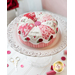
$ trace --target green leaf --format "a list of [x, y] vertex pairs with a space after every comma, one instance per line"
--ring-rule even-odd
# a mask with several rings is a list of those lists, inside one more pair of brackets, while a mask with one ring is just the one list
[[47, 40], [50, 41], [52, 39], [50, 38]]
[[39, 40], [36, 42], [39, 43]]
[[25, 39], [26, 41], [26, 38]]

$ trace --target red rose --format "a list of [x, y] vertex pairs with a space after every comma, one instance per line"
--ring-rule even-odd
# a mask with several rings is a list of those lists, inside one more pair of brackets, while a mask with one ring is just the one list
[[36, 42], [38, 43], [43, 41], [43, 39], [41, 38]]
[[56, 28], [56, 31], [58, 31], [58, 28]]
[[43, 40], [44, 39], [39, 39], [39, 42], [42, 42]]
[[26, 38], [24, 39], [28, 41], [31, 39], [28, 37]]
[[51, 35], [50, 38], [51, 40], [53, 37], [53, 35]]
[[7, 10], [11, 10], [19, 7], [19, 4], [17, 0], [7, 0]]

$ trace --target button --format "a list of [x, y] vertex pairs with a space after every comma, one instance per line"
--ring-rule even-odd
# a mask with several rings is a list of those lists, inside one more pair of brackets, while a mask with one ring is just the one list
[[41, 22], [40, 21], [36, 21], [35, 24], [37, 26], [41, 25]]

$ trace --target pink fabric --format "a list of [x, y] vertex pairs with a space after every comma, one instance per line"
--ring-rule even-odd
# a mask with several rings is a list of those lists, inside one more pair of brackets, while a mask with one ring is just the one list
[[46, 14], [46, 16], [45, 14], [41, 20], [42, 22], [51, 21], [51, 20], [56, 21], [51, 15]]
[[42, 42], [37, 45], [35, 45], [27, 41], [28, 42], [24, 42], [21, 38], [19, 34], [19, 38], [22, 43], [26, 45], [31, 47], [38, 48], [45, 47], [53, 43], [55, 39], [56, 38], [50, 39], [52, 40], [48, 43], [44, 43]]
[[42, 0], [42, 2], [43, 8], [49, 11], [62, 15], [66, 17], [67, 17], [67, 0]]
[[48, 26], [44, 25], [40, 25], [39, 27], [42, 34], [42, 36], [44, 39], [48, 39], [50, 34], [53, 33], [51, 34], [55, 34], [54, 30]]
[[34, 24], [30, 24], [26, 23], [26, 25], [22, 25], [18, 27], [20, 28], [17, 30], [21, 30], [25, 38], [27, 36], [30, 31], [34, 26]]
[[48, 75], [55, 75], [57, 73], [53, 70], [46, 73]]
[[32, 19], [35, 23], [36, 20], [37, 22], [37, 20], [36, 16], [34, 12], [30, 12], [32, 13], [28, 13], [23, 16], [29, 17], [27, 18], [30, 19], [28, 18]]

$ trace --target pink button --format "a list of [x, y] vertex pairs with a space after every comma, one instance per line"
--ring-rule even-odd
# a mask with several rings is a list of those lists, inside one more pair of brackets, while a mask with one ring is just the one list
[[66, 51], [65, 49], [64, 54], [67, 55], [67, 50]]
[[7, 51], [7, 54], [10, 54], [11, 52], [12, 51]]
[[9, 67], [9, 64], [7, 64], [7, 67]]
[[21, 68], [25, 67], [23, 66], [25, 65], [20, 65]]
[[41, 22], [40, 21], [36, 21], [35, 24], [35, 25], [39, 25], [37, 26], [41, 25]]

